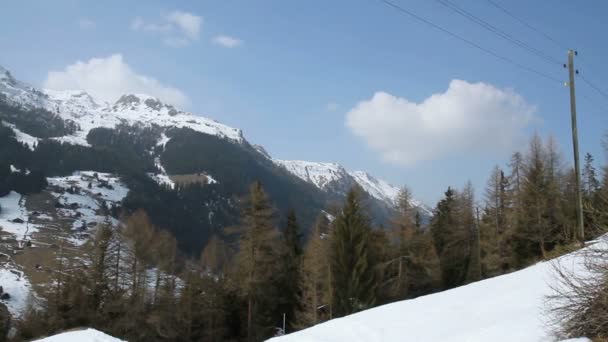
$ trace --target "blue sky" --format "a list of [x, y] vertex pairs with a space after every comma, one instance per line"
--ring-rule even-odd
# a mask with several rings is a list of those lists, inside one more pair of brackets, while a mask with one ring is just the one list
[[[113, 1], [95, 2], [67, 1], [46, 2], [30, 1], [3, 3], [0, 24], [0, 64], [12, 71], [16, 77], [38, 86], [49, 85], [48, 71], [64, 71], [70, 65], [120, 54], [124, 65], [135, 74], [152, 78], [186, 96], [185, 109], [242, 129], [249, 141], [263, 145], [276, 158], [339, 162], [350, 170], [365, 170], [396, 185], [407, 184], [417, 197], [433, 205], [448, 185], [460, 187], [469, 179], [481, 191], [493, 164], [504, 164], [513, 150], [522, 149], [532, 131], [556, 135], [567, 162], [571, 154], [568, 89], [564, 85], [544, 79], [503, 62], [402, 14], [376, 0], [294, 1], [275, 0], [253, 1], [149, 1], [131, 2]], [[578, 49], [577, 68], [593, 82], [608, 92], [608, 66], [602, 62], [608, 54], [605, 36], [608, 24], [604, 19], [608, 3], [601, 1], [495, 1], [566, 45]], [[510, 59], [565, 81], [567, 73], [560, 65], [551, 65], [474, 24], [432, 0], [394, 0], [398, 4]], [[608, 125], [608, 101], [579, 80], [579, 128], [582, 153], [590, 152], [603, 161], [600, 139]], [[560, 61], [566, 61], [566, 51], [502, 13], [485, 0], [453, 0], [456, 4]], [[425, 124], [449, 129], [428, 136], [415, 124], [421, 120], [400, 121], [391, 134], [381, 131], [392, 123], [393, 117], [376, 120], [375, 110], [383, 110], [382, 105], [390, 106], [392, 115], [426, 115]], [[453, 107], [461, 110], [453, 131], [443, 115], [435, 115], [434, 108], [439, 108], [449, 116]], [[170, 19], [176, 12], [201, 17], [200, 27], [187, 26], [193, 22]], [[481, 94], [508, 95], [506, 100], [477, 104], [478, 90]], [[480, 139], [495, 134], [512, 138], [509, 144], [485, 144]], [[443, 94], [436, 105], [415, 106], [434, 94]], [[466, 81], [464, 91], [447, 91], [454, 79]], [[428, 158], [403, 159], [420, 151], [427, 152]], [[467, 116], [469, 108], [492, 109], [493, 113], [477, 112]], [[387, 101], [373, 100], [377, 92], [387, 95]], [[521, 111], [532, 110], [532, 118], [521, 118]], [[490, 88], [470, 88], [480, 81]], [[389, 153], [401, 153], [400, 157], [386, 160]], [[355, 113], [356, 105], [362, 102], [368, 103]], [[503, 129], [496, 126], [514, 122], [519, 122]], [[215, 42], [218, 36], [225, 36], [222, 45]], [[353, 124], [347, 124], [348, 112], [353, 116]], [[403, 128], [403, 140], [398, 137], [398, 129]]]

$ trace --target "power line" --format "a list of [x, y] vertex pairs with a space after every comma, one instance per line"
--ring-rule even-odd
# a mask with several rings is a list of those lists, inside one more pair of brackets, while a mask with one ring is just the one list
[[521, 64], [507, 57], [505, 57], [491, 50], [485, 48], [474, 42], [447, 29], [424, 18], [408, 10], [389, 0], [378, 0], [380, 1], [396, 10], [432, 27], [445, 33], [471, 46], [497, 58], [507, 63], [550, 80], [561, 84], [563, 82], [552, 76]]
[[569, 50], [566, 46], [539, 29], [533, 26], [517, 16], [496, 2], [492, 0], [486, 0], [491, 4], [506, 14], [524, 25], [530, 29], [541, 35], [545, 38], [553, 43], [557, 46], [565, 50]]
[[451, 10], [489, 31], [531, 53], [539, 57], [552, 64], [562, 65], [562, 62], [546, 54], [540, 50], [516, 38], [511, 35], [477, 16], [454, 3], [447, 0], [436, 0], [441, 4]]
[[605, 92], [600, 88], [587, 79], [581, 74], [579, 73], [578, 75], [580, 78], [582, 80], [588, 85], [595, 90], [605, 98], [608, 99], [608, 93]]

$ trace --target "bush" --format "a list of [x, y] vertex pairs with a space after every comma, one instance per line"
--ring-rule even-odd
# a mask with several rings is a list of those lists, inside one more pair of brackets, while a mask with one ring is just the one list
[[579, 270], [565, 269], [557, 260], [554, 264], [554, 271], [558, 282], [553, 288], [554, 293], [547, 298], [547, 309], [550, 320], [560, 338], [574, 338], [583, 336], [601, 341], [608, 340], [608, 237], [603, 237], [593, 246], [580, 250], [576, 255], [584, 260]]

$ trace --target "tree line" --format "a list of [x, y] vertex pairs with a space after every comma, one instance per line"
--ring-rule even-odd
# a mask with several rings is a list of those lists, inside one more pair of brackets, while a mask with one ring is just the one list
[[[537, 134], [531, 138], [526, 152], [513, 154], [506, 168], [496, 167], [491, 172], [483, 197], [477, 200], [471, 182], [460, 189], [448, 188], [434, 209], [432, 220], [426, 224], [411, 203], [410, 191], [403, 187], [397, 200], [395, 215], [385, 227], [375, 226], [359, 189], [355, 187], [347, 195], [341, 207], [320, 213], [306, 238], [293, 209], [285, 220], [280, 220], [276, 207], [260, 182], [253, 182], [246, 198], [242, 200], [239, 223], [210, 238], [198, 261], [179, 254], [173, 236], [154, 226], [144, 211], [140, 210], [125, 218], [118, 229], [100, 226], [95, 237], [87, 244], [85, 256], [62, 267], [45, 293], [43, 304], [32, 308], [18, 325], [20, 338], [28, 339], [79, 326], [90, 326], [131, 341], [261, 341], [276, 334], [287, 333], [379, 305], [440, 291], [516, 270], [538, 261], [562, 254], [576, 247], [576, 223], [574, 171], [566, 166], [553, 138], [543, 140]], [[584, 216], [587, 239], [605, 232], [608, 204], [608, 176], [596, 172], [591, 155], [586, 155], [583, 171]], [[286, 222], [281, 228], [277, 222]]]

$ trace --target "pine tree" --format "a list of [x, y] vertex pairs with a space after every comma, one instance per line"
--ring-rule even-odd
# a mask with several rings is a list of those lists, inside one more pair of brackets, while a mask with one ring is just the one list
[[471, 233], [463, 222], [460, 215], [461, 205], [458, 194], [454, 192], [451, 188], [448, 188], [443, 199], [437, 204], [431, 225], [431, 231], [434, 243], [439, 259], [441, 270], [441, 276], [443, 287], [447, 289], [460, 285], [466, 282], [469, 268], [471, 253]]
[[339, 315], [347, 315], [371, 307], [375, 301], [375, 283], [373, 266], [371, 262], [370, 240], [371, 230], [368, 217], [364, 214], [360, 199], [359, 190], [355, 188], [349, 191], [342, 209], [338, 214], [333, 223], [332, 240], [332, 275], [334, 290], [335, 312]]
[[295, 323], [294, 319], [298, 304], [299, 290], [298, 286], [300, 275], [300, 266], [302, 254], [302, 250], [300, 245], [301, 235], [296, 217], [295, 210], [291, 209], [288, 214], [286, 227], [283, 233], [283, 241], [285, 245], [284, 254], [282, 258], [283, 266], [281, 285], [279, 300], [281, 301], [280, 307], [280, 311], [286, 315], [286, 319], [290, 322]]

